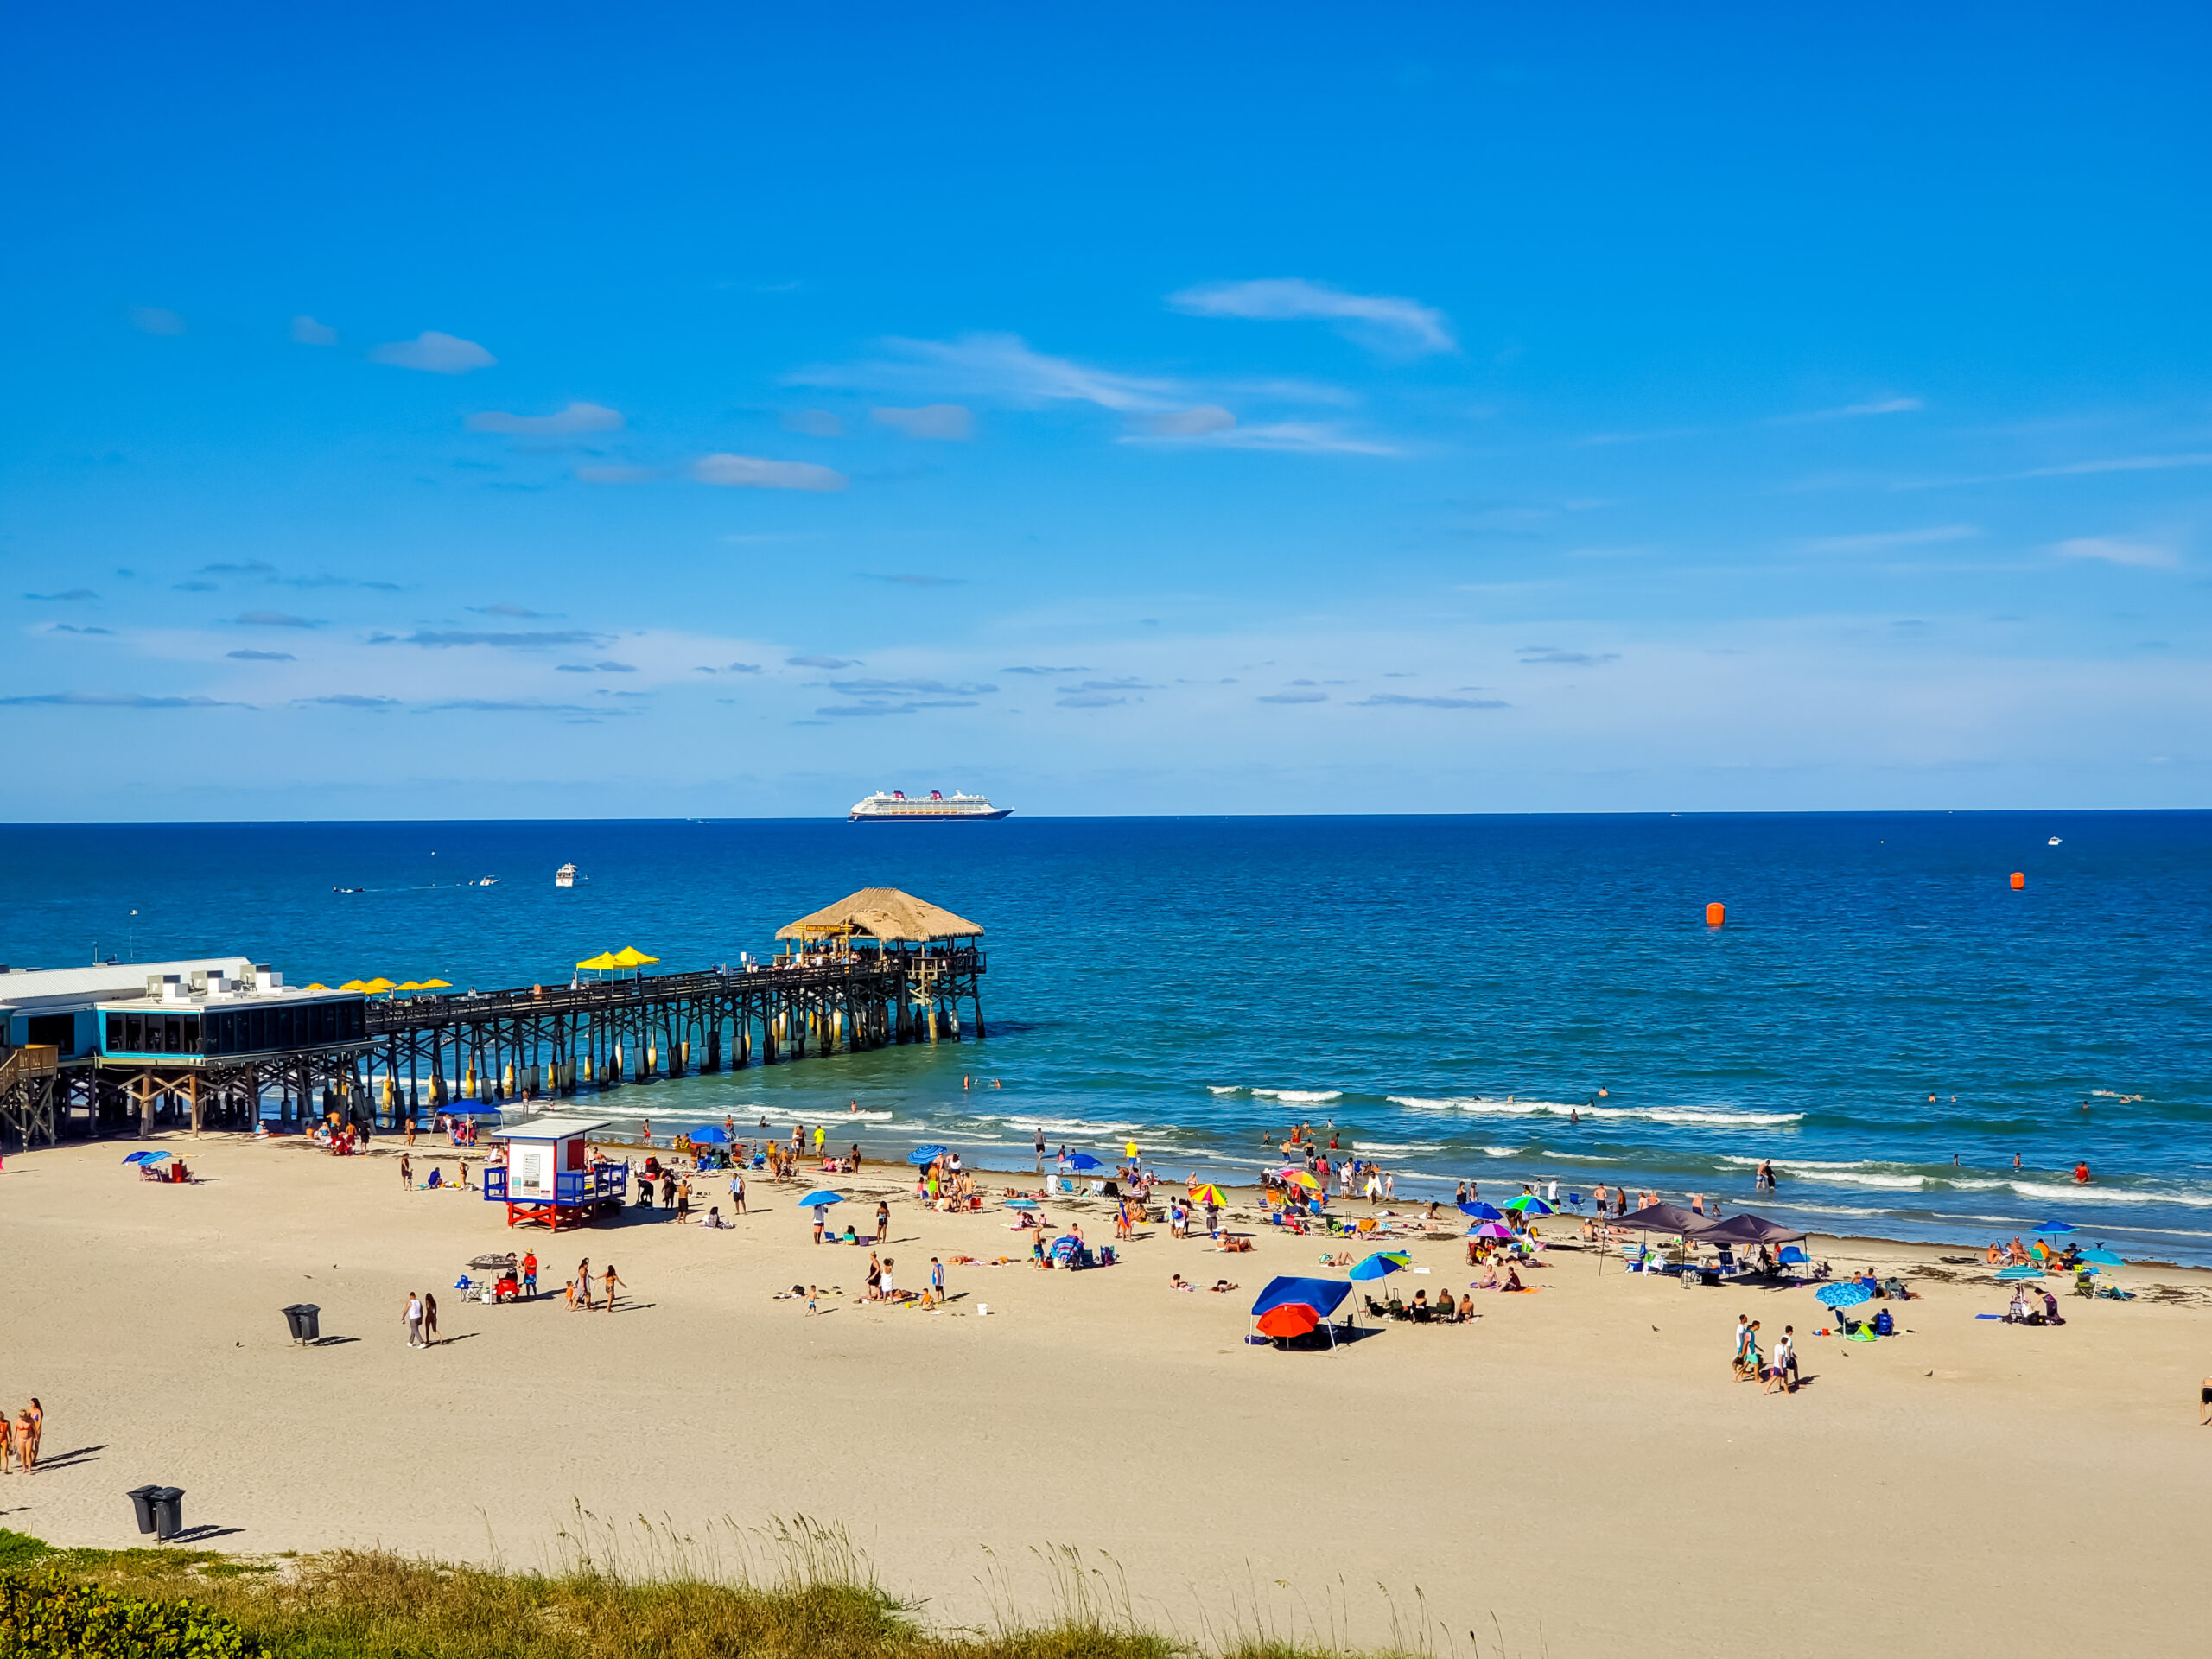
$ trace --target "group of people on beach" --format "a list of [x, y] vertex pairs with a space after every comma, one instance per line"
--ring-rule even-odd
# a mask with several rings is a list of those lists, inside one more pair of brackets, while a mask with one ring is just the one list
[[0, 1408], [0, 1472], [32, 1472], [36, 1470], [43, 1423], [43, 1409], [39, 1399], [34, 1397], [11, 1419]]
[[1762, 1322], [1739, 1314], [1732, 1370], [1735, 1380], [1764, 1382], [1763, 1393], [1795, 1393], [1799, 1375], [1793, 1325], [1786, 1325], [1770, 1356], [1762, 1357], [1758, 1340]]

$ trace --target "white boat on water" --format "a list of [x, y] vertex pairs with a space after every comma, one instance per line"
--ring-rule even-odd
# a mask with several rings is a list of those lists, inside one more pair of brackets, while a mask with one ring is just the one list
[[1012, 810], [995, 808], [987, 797], [955, 791], [950, 796], [932, 789], [926, 798], [908, 798], [903, 791], [879, 791], [855, 804], [849, 814], [849, 822], [925, 821], [931, 822], [1001, 820], [1010, 815]]
[[559, 868], [554, 878], [554, 886], [562, 888], [573, 888], [580, 880], [577, 867], [572, 862], [567, 862]]

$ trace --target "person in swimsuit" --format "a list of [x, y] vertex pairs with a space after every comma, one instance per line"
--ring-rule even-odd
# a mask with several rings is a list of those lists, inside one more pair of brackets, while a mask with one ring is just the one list
[[433, 1294], [425, 1293], [423, 1299], [423, 1323], [425, 1345], [435, 1345], [436, 1341], [437, 1324], [436, 1303]]
[[588, 1257], [580, 1262], [576, 1281], [576, 1286], [581, 1294], [582, 1305], [587, 1312], [593, 1306], [593, 1274]]
[[35, 1395], [30, 1401], [28, 1414], [30, 1424], [30, 1440], [32, 1454], [35, 1458], [42, 1439], [43, 1416], [42, 1405]]
[[872, 1301], [879, 1300], [882, 1270], [879, 1256], [873, 1250], [866, 1273], [865, 1300]]
[[13, 1472], [16, 1450], [11, 1421], [3, 1412], [0, 1412], [0, 1472]]
[[888, 1228], [890, 1224], [890, 1214], [887, 1202], [880, 1201], [877, 1206], [875, 1239], [879, 1244], [887, 1242]]
[[615, 1293], [618, 1286], [626, 1287], [619, 1278], [611, 1262], [602, 1272], [601, 1279], [606, 1298], [606, 1311], [611, 1312], [614, 1310]]

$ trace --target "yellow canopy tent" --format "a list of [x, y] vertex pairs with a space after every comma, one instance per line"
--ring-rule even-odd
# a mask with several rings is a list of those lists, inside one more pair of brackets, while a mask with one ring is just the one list
[[626, 946], [620, 951], [616, 953], [613, 959], [618, 965], [624, 968], [639, 968], [646, 964], [658, 964], [659, 958], [639, 951], [633, 947]]
[[596, 957], [578, 962], [575, 965], [578, 969], [600, 972], [618, 970], [623, 964], [611, 952], [603, 952]]

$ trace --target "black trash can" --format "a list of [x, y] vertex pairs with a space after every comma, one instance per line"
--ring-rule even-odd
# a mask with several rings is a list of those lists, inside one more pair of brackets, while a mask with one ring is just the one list
[[150, 1494], [157, 1540], [168, 1540], [184, 1529], [181, 1503], [185, 1494], [183, 1488], [157, 1487]]
[[154, 1494], [163, 1489], [151, 1484], [130, 1490], [126, 1495], [132, 1500], [138, 1532], [151, 1535], [156, 1529], [156, 1520], [151, 1499]]
[[292, 1338], [297, 1343], [319, 1341], [319, 1306], [312, 1304], [295, 1304], [283, 1309]]

